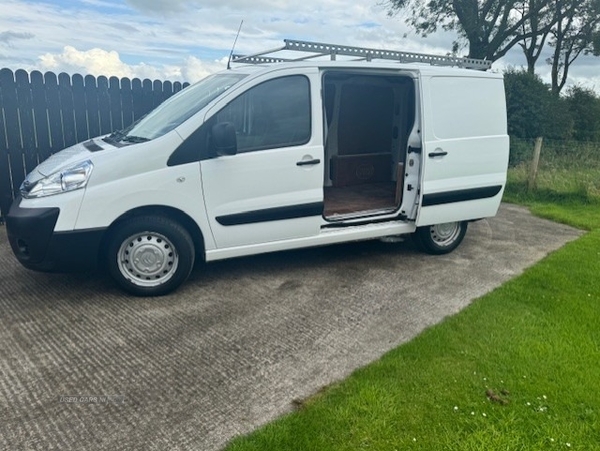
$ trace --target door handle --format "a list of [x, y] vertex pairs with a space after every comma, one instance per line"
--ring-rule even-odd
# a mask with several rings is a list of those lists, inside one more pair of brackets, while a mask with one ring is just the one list
[[432, 158], [444, 156], [448, 154], [448, 152], [444, 151], [436, 151], [428, 154], [429, 157]]
[[320, 163], [320, 159], [312, 159], [310, 160], [302, 160], [297, 162], [296, 165], [299, 166], [304, 166], [315, 165]]

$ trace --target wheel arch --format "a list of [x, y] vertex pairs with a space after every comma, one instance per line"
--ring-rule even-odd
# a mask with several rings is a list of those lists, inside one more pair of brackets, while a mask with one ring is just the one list
[[104, 251], [113, 233], [123, 221], [127, 220], [133, 217], [149, 215], [162, 216], [174, 220], [183, 226], [191, 236], [194, 243], [194, 247], [196, 252], [196, 256], [200, 256], [205, 260], [204, 236], [198, 224], [186, 213], [176, 208], [162, 205], [148, 205], [135, 208], [124, 213], [113, 221], [106, 231], [103, 237], [99, 259], [102, 260]]

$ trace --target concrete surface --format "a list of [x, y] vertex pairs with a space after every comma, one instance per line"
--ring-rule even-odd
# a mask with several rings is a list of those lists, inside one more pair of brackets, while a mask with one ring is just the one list
[[[246, 433], [292, 409], [291, 400], [303, 398], [373, 360], [516, 275], [582, 232], [534, 217], [521, 207], [503, 205], [497, 218], [472, 224], [461, 247], [448, 256], [435, 257], [417, 253], [409, 243], [367, 242], [260, 256], [215, 263], [197, 269], [184, 287], [169, 297], [150, 299], [131, 298], [121, 294], [104, 275], [52, 275], [30, 272], [21, 267], [10, 252], [4, 229], [0, 231], [0, 450], [50, 449], [71, 450], [218, 450], [237, 434]], [[114, 396], [85, 404], [80, 396]], [[76, 396], [77, 403], [60, 402], [65, 396]]]

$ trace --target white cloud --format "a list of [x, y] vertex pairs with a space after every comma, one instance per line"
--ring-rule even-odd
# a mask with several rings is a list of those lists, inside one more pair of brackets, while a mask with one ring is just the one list
[[304, 5], [291, 2], [285, 2], [277, 0], [255, 0], [250, 4], [245, 0], [143, 0], [126, 0], [127, 4], [136, 9], [143, 12], [158, 12], [164, 14], [172, 15], [183, 12], [188, 14], [197, 9], [215, 9], [239, 11], [257, 10], [261, 12], [290, 9], [295, 10], [302, 9]]
[[69, 72], [75, 72], [80, 71], [94, 75], [103, 75], [110, 74], [119, 77], [131, 77], [134, 72], [133, 67], [127, 65], [121, 61], [119, 54], [115, 51], [107, 51], [97, 48], [86, 51], [80, 51], [71, 46], [65, 46], [62, 53], [56, 54], [46, 53], [40, 57], [41, 65], [44, 70], [59, 70]]
[[126, 0], [126, 2], [136, 9], [143, 11], [158, 11], [168, 13], [175, 11], [181, 11], [184, 7], [184, 3], [193, 3], [186, 0]]
[[581, 77], [575, 76], [571, 77], [572, 85], [578, 85], [595, 91], [600, 94], [600, 76], [585, 77]]
[[[124, 75], [193, 80], [225, 66], [220, 60], [228, 55], [240, 21], [245, 20], [235, 53], [252, 53], [281, 45], [284, 37], [322, 42], [428, 53], [447, 54], [455, 37], [455, 33], [436, 33], [425, 39], [419, 37], [407, 27], [402, 16], [388, 17], [384, 4], [379, 0], [352, 3], [340, 0], [308, 0], [298, 3], [275, 0], [212, 0], [78, 0], [0, 0], [2, 11], [0, 15], [0, 29], [11, 34], [0, 34], [1, 65], [13, 69], [37, 70], [52, 67], [54, 71], [89, 72], [112, 71], [103, 75]], [[577, 62], [571, 69], [573, 80], [596, 77], [598, 64], [595, 59], [591, 64]], [[525, 62], [521, 52], [517, 49], [493, 66], [500, 69], [504, 63], [519, 66]], [[544, 77], [548, 69], [540, 62], [538, 70]]]
[[188, 81], [193, 82], [205, 77], [210, 74], [225, 68], [226, 64], [226, 59], [210, 62], [206, 62], [192, 56], [187, 57], [177, 65], [150, 65], [143, 63], [130, 65], [122, 61], [118, 52], [112, 50], [108, 51], [98, 48], [85, 51], [81, 51], [71, 46], [65, 46], [62, 52], [57, 54], [47, 53], [39, 57], [41, 69], [59, 72], [89, 74], [96, 76], [100, 75], [132, 78]]
[[219, 60], [211, 62], [203, 61], [193, 56], [191, 56], [186, 59], [184, 64], [181, 69], [181, 79], [186, 81], [193, 82], [197, 81], [212, 73], [225, 69], [227, 64], [227, 58], [223, 58]]

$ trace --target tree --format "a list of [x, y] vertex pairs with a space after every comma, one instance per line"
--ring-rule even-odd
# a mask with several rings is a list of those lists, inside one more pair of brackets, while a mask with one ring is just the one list
[[600, 0], [556, 0], [556, 11], [557, 19], [555, 27], [551, 31], [552, 38], [549, 43], [554, 49], [552, 57], [547, 60], [551, 66], [551, 85], [553, 94], [559, 94], [565, 85], [567, 80], [570, 67], [581, 54], [593, 54], [598, 55], [600, 51]]
[[388, 0], [388, 14], [393, 15], [402, 10], [408, 10], [407, 23], [423, 36], [436, 32], [440, 28], [444, 30], [453, 30], [458, 32], [460, 38], [453, 45], [453, 51], [457, 51], [466, 40], [469, 47], [469, 57], [494, 61], [502, 57], [513, 47], [520, 42], [534, 35], [534, 30], [523, 30], [523, 25], [532, 17], [541, 13], [547, 1], [532, 1], [527, 8], [521, 8], [522, 15], [515, 14], [516, 8], [523, 5], [524, 1], [514, 0]]
[[[535, 74], [535, 66], [540, 56], [550, 34], [558, 19], [556, 4], [556, 0], [525, 0], [515, 7], [516, 13], [521, 17], [528, 17], [522, 23], [520, 32], [522, 36], [530, 36], [528, 37], [523, 37], [519, 44], [523, 50], [527, 63], [527, 71], [531, 74]], [[538, 14], [528, 14], [530, 10], [538, 11]]]
[[565, 139], [570, 137], [573, 129], [573, 119], [565, 99], [552, 95], [548, 85], [544, 84], [539, 76], [523, 71], [509, 70], [504, 73], [507, 105], [508, 127], [509, 135], [527, 139], [542, 137], [554, 139]]
[[574, 125], [573, 136], [576, 140], [585, 141], [600, 141], [600, 99], [593, 90], [578, 86], [572, 86], [567, 91], [566, 100], [574, 120]]

